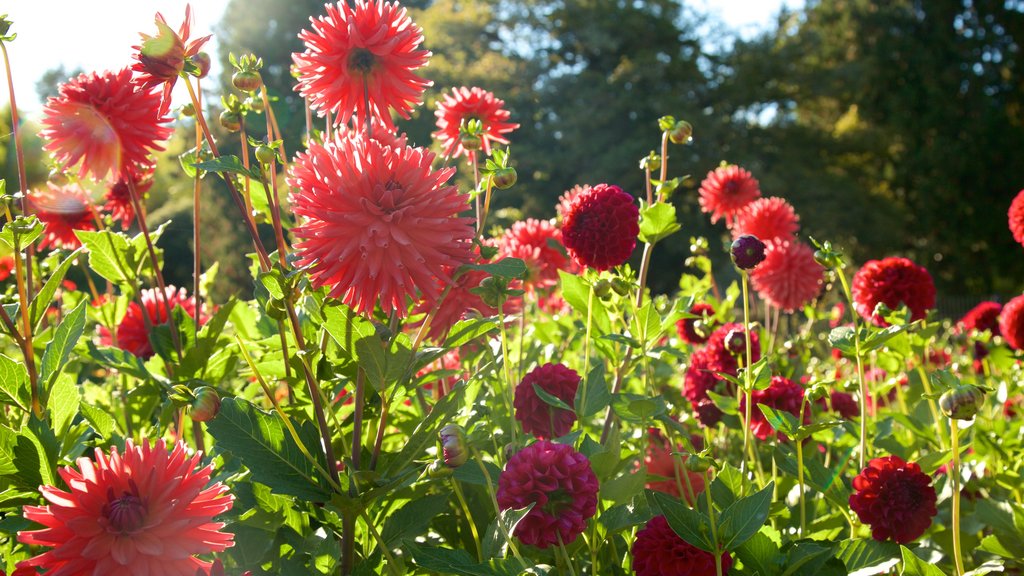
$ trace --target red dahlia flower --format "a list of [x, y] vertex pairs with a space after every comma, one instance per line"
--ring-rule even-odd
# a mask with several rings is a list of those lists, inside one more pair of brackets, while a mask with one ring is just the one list
[[1012, 202], [1008, 211], [1009, 227], [1014, 239], [1019, 243], [1024, 245], [1024, 190], [1021, 190]]
[[423, 389], [430, 391], [435, 399], [439, 399], [446, 395], [455, 385], [459, 379], [468, 380], [468, 374], [462, 372], [459, 348], [452, 348], [441, 357], [435, 360], [416, 373], [416, 377], [422, 382]]
[[592, 187], [589, 185], [575, 185], [571, 189], [564, 192], [559, 198], [558, 204], [556, 205], [557, 221], [563, 221], [575, 197], [583, 193]]
[[879, 326], [887, 326], [886, 320], [873, 312], [878, 303], [883, 303], [891, 309], [897, 309], [901, 304], [906, 306], [911, 310], [913, 320], [923, 319], [929, 309], [934, 308], [936, 291], [932, 278], [926, 269], [905, 258], [897, 257], [891, 257], [881, 260], [870, 260], [856, 274], [852, 283], [852, 294], [857, 312], [864, 318]]
[[472, 120], [481, 121], [483, 131], [480, 135], [481, 145], [485, 155], [489, 155], [492, 143], [509, 144], [505, 135], [518, 128], [519, 124], [507, 122], [510, 117], [510, 112], [504, 109], [504, 101], [495, 97], [493, 93], [477, 87], [469, 88], [461, 87], [452, 89], [452, 94], [445, 94], [443, 100], [438, 100], [436, 113], [438, 130], [432, 135], [440, 140], [446, 156], [455, 158], [461, 156], [469, 157], [472, 153], [461, 144], [460, 127]]
[[177, 33], [169, 26], [161, 13], [157, 13], [155, 17], [157, 32], [156, 37], [141, 33], [142, 41], [141, 45], [132, 47], [137, 51], [134, 57], [138, 62], [132, 68], [137, 74], [134, 82], [148, 89], [163, 84], [163, 90], [160, 107], [160, 115], [166, 114], [169, 109], [171, 91], [178, 77], [184, 68], [185, 60], [199, 53], [201, 48], [212, 36], [205, 36], [188, 42], [192, 22], [191, 5], [186, 5], [185, 18]]
[[314, 287], [330, 286], [329, 296], [341, 299], [362, 314], [371, 314], [378, 301], [385, 314], [407, 315], [407, 299], [419, 299], [419, 290], [426, 301], [435, 302], [457, 266], [472, 261], [473, 219], [458, 216], [468, 208], [468, 197], [446, 183], [455, 169], [434, 170], [430, 167], [435, 155], [419, 148], [394, 148], [358, 135], [340, 136], [323, 145], [312, 143], [306, 153], [299, 153], [289, 170], [290, 201], [296, 214], [304, 220], [295, 230], [299, 266], [307, 266]]
[[122, 172], [114, 183], [108, 185], [104, 197], [106, 201], [102, 209], [109, 213], [114, 221], [120, 221], [123, 229], [128, 229], [132, 224], [136, 214], [131, 198], [131, 192], [129, 186], [129, 178], [141, 205], [143, 199], [153, 183], [151, 170], [144, 174], [133, 168]]
[[426, 65], [431, 53], [419, 47], [423, 40], [422, 29], [413, 23], [406, 10], [396, 3], [379, 0], [357, 0], [353, 3], [343, 1], [326, 5], [327, 14], [311, 20], [312, 28], [299, 32], [299, 38], [305, 45], [304, 53], [292, 55], [298, 71], [298, 90], [309, 102], [311, 108], [322, 114], [329, 112], [335, 115], [335, 123], [342, 124], [355, 117], [357, 124], [364, 124], [368, 116], [390, 128], [394, 125], [388, 109], [394, 109], [404, 118], [409, 118], [409, 112], [420, 103], [423, 92], [432, 83], [417, 76], [414, 71]]
[[735, 165], [729, 165], [720, 167], [709, 173], [701, 184], [699, 201], [702, 211], [711, 213], [711, 222], [716, 223], [719, 218], [726, 217], [727, 224], [731, 224], [733, 217], [742, 209], [761, 195], [758, 181], [752, 176], [750, 172]]
[[542, 548], [559, 545], [559, 540], [566, 545], [572, 543], [585, 529], [588, 521], [596, 512], [599, 483], [586, 457], [569, 446], [540, 440], [521, 450], [510, 458], [499, 478], [497, 496], [500, 509], [520, 509], [534, 503], [534, 506], [515, 528], [514, 536], [524, 543]]
[[185, 446], [179, 442], [169, 454], [162, 439], [151, 447], [147, 439], [140, 448], [129, 439], [122, 455], [114, 447], [109, 455], [96, 448], [95, 459], [78, 458], [78, 470], [68, 466], [58, 471], [69, 488], [66, 492], [52, 486], [40, 487], [43, 497], [51, 503], [46, 506], [24, 506], [24, 518], [43, 525], [45, 529], [19, 532], [18, 540], [25, 544], [53, 548], [27, 561], [25, 565], [41, 568], [52, 575], [101, 574], [108, 576], [130, 576], [142, 574], [161, 574], [183, 576], [209, 573], [210, 563], [197, 559], [196, 555], [222, 551], [234, 544], [231, 532], [220, 532], [224, 525], [212, 519], [232, 508], [233, 498], [222, 483], [208, 486], [213, 465], [197, 470], [202, 455], [187, 456]]
[[69, 184], [58, 186], [48, 182], [47, 188], [30, 191], [28, 197], [31, 209], [45, 226], [39, 248], [44, 249], [48, 247], [70, 249], [77, 249], [82, 244], [73, 231], [78, 230], [92, 231], [97, 228], [90, 195], [77, 184]]
[[573, 260], [582, 267], [589, 267], [602, 271], [624, 263], [633, 252], [639, 232], [639, 210], [633, 197], [617, 186], [605, 184], [600, 184], [584, 190], [573, 198], [567, 210], [563, 215], [562, 230], [563, 242]]
[[13, 256], [0, 257], [0, 282], [12, 277], [15, 263]]
[[576, 393], [581, 379], [578, 373], [562, 364], [549, 363], [538, 367], [527, 373], [515, 388], [514, 399], [515, 417], [525, 431], [539, 438], [555, 438], [563, 436], [569, 432], [576, 420], [575, 412], [551, 406], [542, 400], [534, 390], [535, 385], [564, 402], [568, 406], [573, 406]]
[[678, 320], [676, 324], [677, 332], [678, 336], [684, 341], [690, 344], [698, 345], [706, 342], [715, 326], [715, 321], [714, 316], [715, 312], [712, 306], [706, 303], [696, 303], [687, 311], [697, 318], [687, 318]]
[[749, 272], [753, 287], [763, 299], [786, 312], [791, 312], [800, 308], [812, 300], [820, 293], [824, 275], [824, 268], [815, 261], [813, 248], [795, 239], [776, 239], [768, 242], [765, 260]]
[[[789, 379], [779, 376], [773, 376], [769, 387], [763, 390], [753, 390], [751, 398], [755, 405], [751, 410], [751, 418], [748, 424], [751, 430], [758, 439], [763, 440], [775, 435], [775, 431], [768, 422], [763, 413], [756, 405], [763, 405], [783, 411], [788, 412], [799, 419], [801, 407], [804, 397], [804, 390], [800, 385]], [[746, 414], [746, 395], [740, 398], [740, 414]], [[804, 423], [808, 423], [810, 419], [809, 409], [804, 409]]]
[[[727, 336], [732, 332], [742, 330], [742, 324], [730, 323], [720, 327], [713, 332], [705, 347], [693, 353], [684, 380], [683, 394], [689, 400], [698, 420], [705, 426], [714, 426], [721, 418], [722, 414], [707, 394], [709, 390], [720, 394], [731, 395], [735, 393], [730, 383], [717, 375], [718, 372], [737, 376], [739, 365], [735, 356], [726, 349], [725, 342]], [[759, 339], [757, 331], [751, 331], [752, 360], [756, 362], [760, 357]]]
[[868, 465], [853, 481], [854, 492], [849, 498], [849, 505], [862, 522], [871, 526], [873, 539], [882, 541], [891, 539], [900, 544], [906, 544], [920, 537], [928, 528], [937, 512], [936, 506], [937, 496], [930, 477], [924, 474], [917, 463], [907, 463], [896, 455], [871, 460]]
[[1013, 299], [1004, 306], [1000, 315], [1000, 321], [999, 326], [1001, 334], [1011, 348], [1018, 350], [1024, 350], [1024, 294]]
[[537, 220], [532, 218], [514, 223], [499, 240], [497, 260], [508, 257], [522, 259], [527, 267], [527, 276], [523, 283], [525, 288], [531, 292], [546, 289], [557, 285], [559, 281], [559, 270], [574, 271], [576, 267], [574, 262], [567, 257], [562, 241], [562, 232], [551, 220]]
[[[143, 290], [140, 295], [145, 310], [135, 301], [129, 303], [126, 313], [116, 330], [116, 343], [109, 329], [103, 326], [99, 328], [100, 343], [105, 346], [115, 346], [120, 349], [127, 351], [140, 358], [147, 359], [155, 355], [150, 339], [151, 331], [148, 327], [168, 324], [168, 309], [172, 311], [179, 305], [191, 318], [196, 318], [195, 298], [188, 296], [185, 288], [176, 288], [168, 284], [165, 293], [165, 297], [161, 299], [157, 288]], [[207, 318], [205, 314], [200, 313], [199, 323], [204, 324]]]
[[775, 239], [783, 240], [791, 238], [799, 229], [799, 219], [794, 209], [786, 200], [776, 197], [767, 197], [754, 200], [739, 210], [736, 214], [736, 218], [731, 230], [733, 240], [744, 234], [753, 235], [765, 242]]
[[[659, 515], [651, 519], [644, 528], [638, 531], [632, 549], [633, 570], [637, 576], [706, 576], [716, 574], [715, 558], [712, 554], [687, 543], [672, 530], [664, 516]], [[722, 574], [726, 575], [733, 564], [730, 554], [724, 553], [721, 559]]]
[[[686, 456], [679, 457], [679, 462], [673, 454], [672, 445], [669, 440], [663, 437], [657, 429], [651, 428], [648, 434], [648, 443], [644, 456], [643, 464], [647, 471], [648, 476], [662, 476], [664, 480], [647, 481], [645, 488], [671, 494], [677, 498], [683, 498], [691, 504], [695, 503], [690, 496], [691, 489], [694, 498], [705, 490], [704, 475], [696, 472], [687, 472], [683, 467], [686, 460]], [[684, 472], [688, 478], [689, 486], [687, 488], [687, 479], [683, 477]]]
[[118, 176], [124, 169], [153, 166], [151, 152], [165, 149], [158, 143], [169, 138], [174, 129], [162, 124], [169, 121], [161, 110], [159, 96], [148, 89], [132, 84], [131, 69], [125, 68], [115, 73], [110, 71], [82, 74], [60, 86], [58, 95], [48, 99], [43, 111], [42, 130], [39, 135], [47, 141], [43, 148], [52, 153], [58, 162], [68, 167], [79, 165], [78, 177], [89, 175], [98, 180]]
[[1002, 306], [999, 302], [985, 301], [978, 304], [966, 313], [960, 320], [958, 324], [964, 332], [978, 332], [989, 331], [994, 335], [999, 335], [999, 316], [1002, 310]]
[[[831, 411], [846, 419], [851, 420], [859, 417], [859, 406], [856, 399], [852, 395], [848, 393], [837, 391], [831, 391], [828, 403], [830, 405]], [[822, 407], [828, 408], [825, 397], [818, 400], [818, 402]]]

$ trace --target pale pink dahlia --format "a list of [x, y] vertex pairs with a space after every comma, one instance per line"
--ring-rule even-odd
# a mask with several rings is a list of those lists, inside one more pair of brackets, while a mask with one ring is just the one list
[[480, 120], [483, 130], [480, 136], [480, 143], [485, 155], [489, 155], [492, 143], [509, 144], [505, 135], [518, 128], [518, 124], [508, 122], [511, 113], [504, 109], [504, 101], [495, 97], [493, 93], [477, 87], [453, 88], [451, 94], [445, 94], [443, 99], [438, 101], [436, 113], [438, 130], [433, 133], [434, 137], [440, 140], [446, 156], [456, 157], [463, 156], [469, 157], [471, 152], [462, 145], [460, 134], [460, 127], [472, 120]]
[[712, 224], [717, 222], [719, 218], [726, 217], [727, 225], [731, 223], [734, 216], [742, 209], [761, 195], [758, 181], [746, 170], [735, 165], [729, 165], [720, 167], [709, 173], [701, 184], [699, 192], [699, 203], [703, 212], [710, 212]]
[[551, 220], [537, 220], [532, 218], [514, 223], [499, 240], [498, 260], [508, 257], [522, 259], [527, 267], [527, 276], [524, 282], [525, 288], [530, 291], [541, 290], [555, 286], [559, 281], [559, 270], [574, 271], [578, 268], [568, 256], [562, 242], [562, 232]]
[[[144, 308], [134, 301], [129, 304], [125, 315], [116, 328], [116, 341], [109, 329], [103, 326], [99, 327], [100, 343], [105, 346], [113, 346], [131, 353], [139, 358], [148, 359], [155, 353], [150, 340], [151, 327], [169, 324], [169, 312], [179, 306], [192, 318], [196, 317], [195, 297], [189, 297], [185, 288], [177, 288], [168, 284], [165, 293], [165, 297], [161, 298], [157, 288], [142, 290], [140, 297]], [[205, 323], [207, 316], [201, 312], [199, 319], [200, 325]]]
[[596, 512], [599, 484], [588, 459], [570, 446], [541, 440], [524, 448], [510, 458], [499, 478], [497, 496], [500, 509], [520, 509], [534, 503], [532, 508], [516, 527], [513, 535], [524, 543], [542, 548], [559, 545], [559, 540], [566, 545], [572, 543], [585, 529], [588, 521]]
[[786, 312], [792, 312], [815, 298], [819, 293], [824, 280], [824, 268], [815, 261], [813, 248], [795, 239], [778, 239], [767, 242], [766, 259], [749, 273], [753, 287], [763, 299]]
[[292, 55], [299, 76], [298, 91], [309, 101], [311, 108], [322, 114], [328, 112], [334, 114], [337, 123], [345, 123], [354, 117], [358, 123], [365, 123], [368, 114], [388, 127], [394, 126], [388, 109], [393, 109], [404, 118], [409, 118], [409, 112], [420, 103], [424, 90], [433, 83], [415, 75], [414, 71], [426, 65], [431, 53], [420, 47], [423, 37], [421, 28], [414, 24], [406, 10], [396, 3], [379, 0], [356, 0], [325, 5], [327, 14], [311, 20], [312, 28], [300, 32], [299, 37], [305, 45], [304, 53]]
[[767, 197], [754, 200], [739, 210], [736, 214], [736, 218], [731, 230], [734, 239], [745, 234], [753, 235], [765, 242], [775, 239], [790, 239], [799, 229], [799, 219], [793, 207], [786, 200], [776, 197]]
[[417, 148], [394, 148], [356, 135], [339, 137], [322, 145], [314, 143], [292, 163], [287, 181], [292, 190], [290, 202], [303, 224], [294, 229], [299, 265], [307, 267], [314, 286], [330, 286], [329, 294], [364, 314], [370, 314], [378, 302], [385, 313], [406, 316], [407, 299], [435, 301], [457, 267], [472, 260], [473, 219], [459, 215], [468, 208], [468, 197], [446, 183], [455, 169], [432, 170], [433, 153]]
[[69, 184], [58, 186], [48, 182], [46, 188], [30, 191], [28, 196], [30, 208], [44, 225], [44, 233], [40, 242], [40, 249], [53, 248], [76, 249], [82, 244], [75, 234], [75, 230], [96, 230], [96, 225], [91, 196], [77, 184]]
[[123, 169], [150, 166], [154, 163], [151, 153], [165, 149], [159, 143], [169, 138], [174, 130], [164, 124], [169, 121], [160, 110], [160, 96], [148, 89], [132, 83], [132, 72], [128, 67], [116, 72], [107, 71], [83, 74], [61, 85], [58, 96], [49, 98], [45, 106], [40, 135], [46, 142], [43, 148], [52, 153], [58, 162], [68, 167], [78, 165], [78, 176], [83, 177], [89, 175], [98, 180], [118, 176]]
[[169, 454], [162, 439], [151, 447], [147, 439], [140, 448], [129, 439], [122, 456], [115, 447], [108, 455], [97, 448], [94, 459], [78, 458], [78, 470], [68, 466], [58, 472], [69, 488], [65, 491], [49, 485], [39, 489], [49, 505], [24, 507], [25, 518], [43, 525], [45, 529], [19, 532], [18, 540], [24, 544], [53, 548], [27, 561], [25, 565], [41, 568], [52, 576], [74, 576], [86, 574], [109, 576], [137, 576], [141, 574], [179, 576], [192, 576], [209, 573], [211, 563], [195, 558], [197, 554], [220, 552], [233, 545], [233, 534], [220, 531], [225, 525], [212, 519], [232, 508], [233, 498], [222, 483], [209, 486], [212, 465], [196, 470], [202, 455], [187, 456], [184, 445], [178, 442]]

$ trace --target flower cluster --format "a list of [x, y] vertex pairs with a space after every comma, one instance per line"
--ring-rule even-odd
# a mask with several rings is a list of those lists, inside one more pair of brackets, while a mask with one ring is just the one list
[[[684, 397], [689, 400], [697, 418], [704, 426], [714, 426], [721, 418], [722, 414], [709, 397], [708, 392], [715, 391], [720, 394], [729, 395], [733, 393], [732, 386], [717, 374], [721, 373], [737, 376], [739, 366], [737, 356], [745, 356], [745, 350], [736, 355], [726, 347], [726, 338], [731, 332], [743, 330], [741, 324], [731, 323], [722, 326], [713, 332], [706, 345], [693, 353], [685, 375], [683, 393]], [[751, 352], [753, 361], [760, 359], [760, 343], [756, 331], [751, 331]]]

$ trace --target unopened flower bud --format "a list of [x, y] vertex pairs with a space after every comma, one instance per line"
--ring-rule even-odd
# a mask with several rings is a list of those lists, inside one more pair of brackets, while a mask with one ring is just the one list
[[741, 330], [730, 330], [726, 336], [723, 343], [726, 350], [735, 356], [739, 356], [745, 354], [746, 346], [746, 338], [744, 332]]
[[211, 58], [209, 54], [205, 52], [200, 52], [190, 57], [190, 59], [197, 67], [196, 77], [201, 79], [208, 76], [211, 66]]
[[255, 153], [256, 159], [262, 164], [269, 164], [277, 159], [277, 155], [275, 150], [269, 146], [262, 144], [256, 148]]
[[625, 296], [629, 294], [632, 288], [631, 283], [619, 277], [611, 278], [611, 286], [615, 293], [621, 296]]
[[970, 420], [975, 417], [985, 397], [985, 391], [972, 385], [962, 385], [950, 389], [943, 393], [939, 400], [939, 406], [944, 415], [954, 420]]
[[189, 414], [193, 421], [200, 422], [205, 422], [211, 420], [218, 414], [221, 404], [221, 400], [217, 392], [213, 388], [206, 386], [202, 386], [194, 391], [195, 398], [191, 405]]
[[732, 243], [730, 252], [732, 260], [736, 266], [742, 270], [750, 270], [754, 268], [764, 260], [766, 256], [765, 252], [766, 248], [765, 244], [755, 236], [746, 234], [740, 236]]
[[255, 97], [249, 96], [244, 101], [244, 105], [250, 110], [256, 113], [263, 113], [265, 110], [265, 105], [263, 99], [259, 97]]
[[467, 441], [465, 432], [462, 427], [456, 424], [448, 424], [439, 431], [439, 434], [442, 446], [442, 454], [444, 463], [450, 468], [456, 468], [466, 463], [469, 456], [469, 452], [467, 448]]
[[515, 168], [508, 166], [499, 168], [492, 173], [492, 181], [495, 187], [501, 190], [505, 190], [512, 187], [517, 181], [517, 173]]
[[482, 138], [478, 135], [465, 132], [460, 134], [460, 142], [463, 148], [469, 151], [481, 150], [482, 146]]
[[594, 291], [595, 295], [602, 299], [604, 299], [610, 296], [612, 291], [612, 286], [611, 282], [607, 279], [601, 278], [594, 285]]
[[239, 90], [247, 92], [252, 92], [258, 90], [263, 84], [261, 74], [255, 70], [241, 70], [234, 73], [232, 77], [232, 84]]
[[222, 126], [230, 132], [236, 132], [240, 130], [241, 126], [241, 117], [239, 113], [231, 110], [226, 110], [220, 113], [219, 119]]
[[692, 136], [693, 129], [691, 124], [685, 121], [678, 121], [675, 125], [669, 132], [669, 140], [676, 144], [683, 144], [689, 142]]
[[684, 463], [686, 469], [690, 472], [703, 473], [710, 469], [714, 464], [712, 459], [702, 455], [691, 454], [686, 459]]
[[180, 111], [181, 115], [187, 117], [191, 117], [195, 116], [195, 109], [193, 103], [188, 103], [183, 105]]
[[446, 478], [452, 475], [453, 472], [451, 468], [447, 467], [442, 461], [436, 460], [428, 464], [424, 472], [425, 476], [436, 479], [441, 478]]

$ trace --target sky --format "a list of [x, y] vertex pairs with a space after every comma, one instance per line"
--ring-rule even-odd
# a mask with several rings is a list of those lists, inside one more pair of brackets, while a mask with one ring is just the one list
[[[13, 0], [6, 1], [0, 11], [6, 11], [18, 37], [8, 48], [18, 107], [23, 114], [32, 115], [39, 112], [41, 105], [36, 94], [35, 84], [44, 72], [62, 65], [68, 70], [79, 68], [86, 71], [109, 69], [116, 70], [131, 64], [132, 47], [139, 43], [139, 32], [153, 33], [156, 29], [153, 20], [156, 12], [161, 12], [175, 30], [183, 19], [187, 0]], [[804, 0], [695, 0], [695, 6], [717, 17], [746, 36], [768, 26], [783, 4], [793, 8], [801, 6]], [[194, 17], [193, 38], [212, 33], [212, 28], [220, 21], [229, 0], [191, 0]], [[216, 35], [206, 47], [213, 57], [213, 76], [217, 75]], [[9, 101], [7, 82], [0, 86], [0, 107]], [[184, 96], [175, 94], [176, 102]]]

